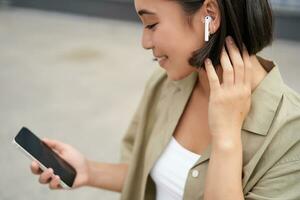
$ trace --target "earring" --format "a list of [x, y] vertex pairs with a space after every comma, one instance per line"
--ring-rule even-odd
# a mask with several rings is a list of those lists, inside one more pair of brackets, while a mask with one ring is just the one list
[[206, 16], [205, 19], [205, 42], [208, 42], [209, 41], [210, 31], [209, 30], [209, 26], [212, 20], [211, 16]]

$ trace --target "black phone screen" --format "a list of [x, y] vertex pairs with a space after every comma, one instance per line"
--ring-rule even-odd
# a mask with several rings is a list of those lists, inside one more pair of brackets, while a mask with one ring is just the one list
[[76, 172], [74, 168], [68, 163], [64, 160], [58, 155], [48, 146], [28, 129], [24, 127], [19, 131], [19, 132], [15, 138], [15, 141], [23, 148], [46, 167], [48, 168], [52, 168], [54, 170], [54, 174], [60, 176], [61, 180], [65, 183], [70, 187], [72, 187], [74, 180], [76, 176]]

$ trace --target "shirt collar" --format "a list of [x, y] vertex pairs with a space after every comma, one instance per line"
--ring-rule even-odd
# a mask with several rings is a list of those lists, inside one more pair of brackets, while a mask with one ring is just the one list
[[252, 93], [251, 98], [251, 108], [244, 122], [242, 129], [262, 135], [267, 135], [269, 129], [275, 116], [276, 112], [281, 100], [283, 93], [283, 89], [284, 83], [281, 76], [279, 69], [273, 62], [270, 62], [259, 57], [261, 63], [267, 62], [271, 63], [271, 69], [263, 80], [259, 84]]
[[[243, 123], [242, 129], [261, 135], [266, 135], [270, 127], [283, 94], [283, 86], [284, 84], [279, 70], [275, 63], [264, 59], [258, 56], [260, 62], [269, 72], [253, 91], [251, 97], [251, 107], [249, 112]], [[196, 81], [198, 76], [198, 72], [194, 72], [184, 79], [177, 81], [173, 81], [169, 80], [169, 84], [173, 85], [176, 89], [182, 92], [186, 92], [188, 87], [189, 88], [193, 87]], [[188, 89], [191, 94], [192, 90]]]

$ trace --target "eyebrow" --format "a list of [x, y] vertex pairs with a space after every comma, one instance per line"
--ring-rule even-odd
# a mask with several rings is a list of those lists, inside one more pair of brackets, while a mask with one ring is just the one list
[[141, 9], [143, 10], [139, 10], [138, 13], [140, 16], [145, 15], [143, 14], [155, 15], [155, 13], [145, 9]]

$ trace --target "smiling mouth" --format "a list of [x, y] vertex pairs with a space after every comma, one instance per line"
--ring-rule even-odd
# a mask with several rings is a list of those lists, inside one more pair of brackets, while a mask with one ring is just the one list
[[164, 57], [157, 57], [153, 58], [153, 61], [158, 61], [159, 62], [168, 58], [167, 56], [162, 56]]

